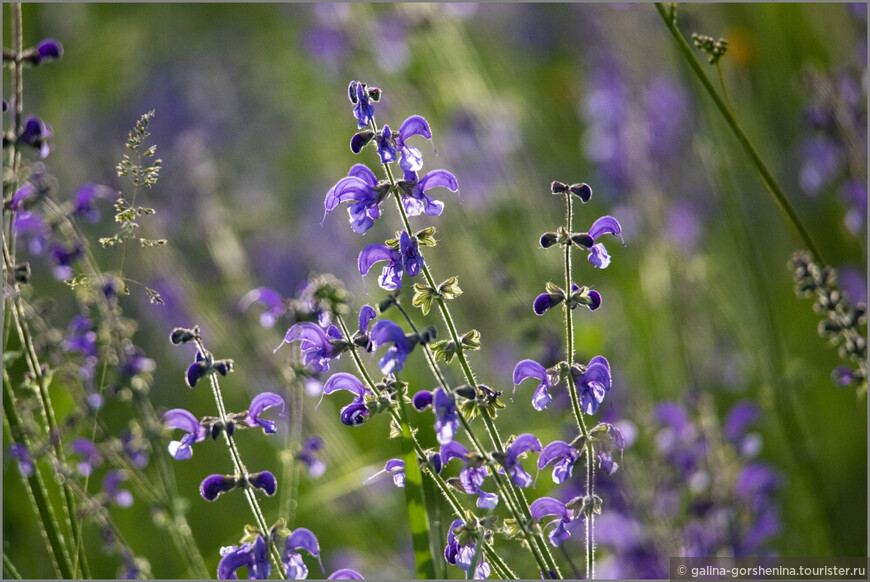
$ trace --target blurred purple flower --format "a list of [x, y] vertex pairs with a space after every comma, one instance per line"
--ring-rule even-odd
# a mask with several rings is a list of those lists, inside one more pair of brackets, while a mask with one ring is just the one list
[[274, 434], [276, 430], [275, 422], [270, 420], [262, 419], [259, 416], [266, 410], [280, 405], [281, 409], [278, 415], [283, 416], [285, 408], [285, 403], [283, 398], [277, 394], [270, 392], [263, 392], [254, 397], [249, 408], [248, 414], [244, 420], [245, 423], [252, 428], [261, 427], [266, 434]]
[[103, 459], [98, 450], [94, 442], [86, 438], [76, 438], [71, 441], [71, 449], [73, 454], [81, 456], [82, 460], [77, 465], [77, 471], [81, 476], [86, 477], [92, 474], [94, 468], [102, 465]]
[[239, 309], [243, 311], [247, 310], [252, 304], [257, 303], [264, 307], [264, 311], [261, 312], [260, 319], [261, 326], [268, 328], [273, 327], [279, 317], [286, 313], [287, 308], [283, 298], [276, 290], [268, 287], [259, 287], [250, 291], [243, 296], [239, 302]]
[[121, 483], [127, 479], [122, 471], [114, 470], [106, 473], [103, 480], [103, 490], [107, 497], [108, 502], [123, 507], [130, 507], [133, 503], [133, 496], [129, 491], [120, 488]]
[[101, 215], [95, 204], [96, 199], [111, 199], [117, 196], [117, 192], [107, 186], [91, 183], [87, 183], [78, 188], [73, 199], [73, 211], [74, 215], [79, 216], [91, 223], [95, 223], [99, 221]]
[[12, 443], [7, 450], [10, 457], [16, 459], [18, 464], [18, 470], [23, 477], [28, 478], [34, 474], [35, 466], [31, 455], [28, 449], [24, 444], [18, 443]]
[[444, 445], [452, 441], [456, 431], [460, 425], [457, 407], [453, 396], [447, 393], [442, 387], [438, 387], [433, 392], [433, 409], [436, 417], [434, 426], [438, 443]]
[[376, 473], [364, 481], [364, 484], [374, 479], [378, 476], [384, 473], [389, 473], [396, 487], [403, 488], [405, 485], [405, 465], [403, 460], [399, 459], [391, 459], [386, 462], [384, 469]]
[[196, 417], [189, 412], [183, 409], [176, 408], [169, 410], [163, 415], [162, 420], [163, 424], [169, 429], [179, 429], [188, 433], [179, 441], [171, 441], [168, 446], [168, 450], [174, 459], [179, 460], [185, 460], [192, 457], [192, 452], [191, 445], [195, 443], [204, 441], [208, 435], [208, 431]]
[[326, 469], [325, 463], [317, 457], [317, 452], [323, 448], [324, 442], [322, 438], [316, 435], [312, 435], [305, 440], [295, 458], [307, 467], [310, 477], [316, 479], [323, 475]]

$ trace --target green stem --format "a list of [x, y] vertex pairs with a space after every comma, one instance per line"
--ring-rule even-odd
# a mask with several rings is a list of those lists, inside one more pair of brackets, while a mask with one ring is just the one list
[[707, 76], [688, 43], [676, 25], [676, 19], [668, 13], [662, 3], [655, 3], [656, 8], [667, 27], [676, 41], [678, 48], [735, 135], [759, 173], [767, 189], [786, 216], [787, 220], [795, 229], [811, 252], [819, 262], [825, 263], [824, 259], [785, 194], [726, 104], [720, 96]]
[[22, 579], [22, 577], [4, 550], [1, 558], [3, 558], [4, 578], [17, 579]]
[[[49, 545], [49, 554], [52, 558], [52, 563], [60, 577], [70, 579], [74, 578], [73, 569], [67, 549], [63, 543], [62, 536], [39, 469], [34, 465], [33, 471], [30, 476], [22, 478], [40, 518], [42, 532]], [[11, 385], [4, 371], [3, 393], [3, 403], [4, 417], [8, 422], [10, 433], [14, 441], [30, 449], [28, 440], [24, 435], [21, 421], [15, 408]]]

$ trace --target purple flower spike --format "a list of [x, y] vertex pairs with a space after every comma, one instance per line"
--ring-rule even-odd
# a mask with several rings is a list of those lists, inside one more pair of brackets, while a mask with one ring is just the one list
[[38, 56], [37, 64], [41, 64], [46, 61], [59, 59], [63, 54], [63, 48], [60, 42], [52, 38], [46, 38], [39, 42], [36, 47], [36, 52]]
[[422, 411], [433, 404], [433, 395], [431, 391], [425, 390], [420, 390], [413, 396], [412, 401], [413, 405], [418, 411]]
[[269, 470], [251, 474], [250, 473], [247, 477], [249, 483], [253, 486], [264, 491], [269, 497], [275, 494], [277, 487], [277, 482], [275, 477]]
[[586, 414], [595, 414], [606, 393], [611, 387], [611, 375], [609, 363], [603, 356], [596, 356], [588, 363], [585, 373], [574, 377], [575, 384], [580, 393], [581, 406]]
[[543, 497], [534, 501], [530, 507], [530, 514], [536, 519], [540, 520], [546, 516], [555, 515], [557, 518], [549, 522], [545, 527], [555, 524], [557, 525], [549, 534], [549, 538], [552, 545], [557, 547], [570, 537], [570, 532], [566, 529], [566, 525], [571, 522], [571, 516], [565, 504], [551, 497]]
[[208, 430], [191, 413], [183, 409], [171, 409], [164, 414], [162, 420], [165, 426], [169, 429], [179, 429], [188, 433], [179, 441], [171, 441], [167, 448], [175, 460], [185, 460], [191, 458], [192, 454], [191, 444], [203, 441], [207, 438]]
[[214, 474], [205, 478], [200, 485], [200, 492], [202, 497], [208, 501], [214, 501], [222, 494], [236, 487], [238, 483], [235, 477], [230, 475], [224, 475]]
[[283, 341], [274, 351], [276, 352], [286, 343], [291, 343], [295, 341], [301, 341], [300, 348], [303, 354], [303, 363], [315, 372], [329, 371], [329, 360], [340, 357], [336, 347], [331, 340], [341, 338], [341, 333], [335, 326], [331, 326], [326, 333], [320, 326], [310, 322], [299, 322], [290, 327]]
[[543, 450], [538, 461], [538, 468], [542, 469], [549, 464], [553, 463], [554, 465], [552, 477], [554, 482], [558, 484], [566, 481], [571, 477], [574, 463], [577, 461], [580, 455], [580, 451], [563, 441], [556, 440], [547, 445]]
[[415, 115], [406, 119], [400, 127], [396, 140], [396, 144], [400, 152], [399, 166], [406, 172], [416, 172], [422, 169], [423, 164], [421, 152], [416, 148], [409, 146], [405, 143], [410, 137], [418, 135], [423, 137], [429, 141], [432, 137], [431, 130], [427, 121], [421, 116]]
[[335, 373], [324, 385], [321, 400], [326, 395], [341, 390], [353, 392], [356, 396], [352, 402], [341, 410], [341, 419], [344, 424], [350, 426], [356, 426], [362, 424], [366, 419], [368, 415], [368, 411], [365, 403], [365, 397], [367, 390], [360, 380], [351, 374], [347, 373]]
[[401, 252], [390, 248], [382, 244], [374, 243], [365, 247], [361, 252], [358, 259], [358, 267], [361, 275], [365, 276], [376, 262], [387, 261], [388, 263], [383, 269], [381, 274], [378, 279], [379, 286], [385, 290], [392, 291], [400, 289], [402, 283], [401, 281], [404, 269]]
[[395, 146], [395, 141], [392, 136], [392, 133], [388, 125], [384, 125], [380, 134], [377, 140], [377, 151], [383, 164], [387, 164], [395, 161], [397, 154]]
[[326, 216], [342, 202], [353, 201], [348, 208], [352, 229], [359, 234], [364, 234], [374, 224], [374, 220], [380, 217], [380, 187], [377, 179], [373, 172], [366, 166], [362, 164], [356, 164], [351, 169], [348, 176], [342, 179], [327, 193], [324, 204], [325, 212], [321, 225], [325, 220]]
[[265, 308], [260, 317], [261, 326], [268, 328], [273, 327], [279, 317], [281, 317], [286, 311], [286, 306], [282, 297], [276, 290], [268, 287], [260, 287], [250, 291], [243, 296], [239, 302], [239, 309], [243, 311], [247, 310], [253, 303], [257, 303], [261, 305]]
[[385, 375], [401, 371], [408, 355], [413, 347], [398, 324], [390, 320], [380, 320], [373, 325], [370, 337], [373, 349], [377, 349], [387, 343], [393, 343], [379, 362], [380, 371]]
[[226, 580], [233, 580], [237, 579], [236, 571], [242, 567], [247, 567], [249, 571], [253, 568], [254, 560], [251, 551], [254, 546], [250, 543], [246, 543], [239, 546], [230, 546], [221, 549], [222, 557], [218, 565], [217, 579]]
[[287, 577], [292, 580], [306, 579], [308, 574], [308, 569], [303, 561], [299, 550], [304, 550], [318, 559], [322, 572], [323, 567], [319, 554], [319, 544], [317, 539], [311, 531], [305, 528], [297, 528], [288, 537], [285, 544], [285, 552], [282, 562], [284, 566]]
[[430, 216], [438, 216], [443, 212], [444, 203], [433, 199], [424, 192], [436, 187], [444, 187], [453, 192], [458, 192], [458, 183], [454, 175], [448, 171], [439, 169], [428, 173], [418, 181], [416, 172], [405, 172], [404, 180], [399, 184], [404, 195], [402, 201], [407, 213], [411, 216], [416, 216], [424, 213]]
[[456, 431], [459, 427], [460, 423], [457, 408], [454, 400], [443, 388], [437, 387], [433, 394], [433, 406], [436, 418], [434, 427], [437, 435], [438, 442], [443, 445], [450, 443], [453, 439]]
[[274, 421], [260, 419], [259, 415], [266, 410], [280, 405], [281, 409], [278, 415], [283, 416], [285, 408], [285, 403], [282, 397], [272, 392], [264, 392], [254, 397], [250, 405], [247, 417], [244, 420], [247, 425], [255, 429], [258, 426], [262, 427], [264, 432], [268, 434], [272, 434], [276, 432], [276, 426]]
[[546, 408], [551, 399], [548, 389], [554, 387], [555, 381], [543, 366], [532, 360], [523, 360], [516, 365], [514, 372], [514, 393], [517, 385], [527, 378], [534, 378], [541, 381], [533, 396], [532, 403], [534, 408], [539, 411]]
[[355, 570], [347, 568], [343, 568], [336, 571], [329, 575], [327, 579], [330, 580], [348, 579], [353, 580], [364, 580], [363, 576]]
[[540, 452], [542, 447], [540, 441], [533, 435], [528, 432], [517, 437], [508, 449], [505, 461], [505, 467], [512, 481], [519, 487], [527, 487], [532, 484], [533, 479], [530, 474], [525, 471], [519, 463], [519, 456], [529, 451]]

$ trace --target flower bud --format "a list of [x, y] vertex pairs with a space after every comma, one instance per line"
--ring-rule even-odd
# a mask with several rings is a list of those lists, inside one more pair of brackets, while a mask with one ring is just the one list
[[553, 232], [547, 232], [542, 235], [540, 239], [540, 246], [543, 248], [548, 248], [552, 246], [557, 243], [558, 239], [558, 235]]
[[228, 491], [238, 486], [239, 482], [235, 476], [214, 474], [205, 478], [200, 485], [200, 492], [203, 498], [209, 501], [214, 501], [223, 493]]
[[579, 197], [583, 203], [587, 202], [591, 199], [592, 193], [591, 187], [585, 183], [578, 183], [570, 186], [571, 193]]
[[561, 182], [557, 181], [553, 181], [551, 184], [551, 193], [556, 194], [563, 193], [567, 191], [569, 187], [565, 184]]

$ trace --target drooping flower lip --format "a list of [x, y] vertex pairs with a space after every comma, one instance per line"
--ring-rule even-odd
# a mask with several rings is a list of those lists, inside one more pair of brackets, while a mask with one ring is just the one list
[[265, 433], [272, 434], [276, 432], [276, 426], [274, 421], [267, 420], [259, 418], [260, 414], [270, 408], [280, 406], [281, 408], [278, 414], [283, 417], [285, 407], [285, 403], [283, 398], [277, 394], [270, 392], [264, 392], [254, 397], [250, 405], [248, 413], [244, 421], [247, 425], [253, 428], [258, 427], [262, 427]]

